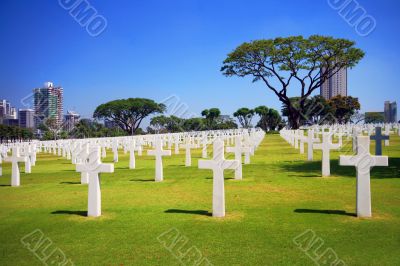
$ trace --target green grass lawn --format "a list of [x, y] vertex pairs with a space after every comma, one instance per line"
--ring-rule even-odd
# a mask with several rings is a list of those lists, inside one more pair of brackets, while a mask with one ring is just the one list
[[[391, 137], [391, 147], [384, 147], [384, 154], [390, 156], [390, 167], [373, 168], [371, 179], [373, 219], [360, 219], [355, 217], [356, 191], [355, 167], [338, 167], [338, 155], [348, 153], [352, 146], [347, 144], [341, 152], [332, 152], [332, 177], [321, 178], [321, 153], [316, 151], [314, 162], [306, 162], [306, 155], [301, 155], [277, 135], [267, 135], [249, 165], [243, 166], [243, 181], [233, 180], [233, 171], [227, 171], [225, 177], [226, 206], [227, 218], [219, 219], [210, 216], [212, 200], [212, 171], [197, 169], [197, 162], [201, 155], [201, 150], [193, 151], [193, 167], [184, 167], [184, 151], [179, 155], [164, 158], [164, 182], [154, 183], [154, 158], [146, 156], [137, 157], [137, 170], [128, 169], [128, 155], [120, 154], [120, 162], [115, 165], [115, 174], [102, 174], [102, 218], [86, 218], [88, 187], [80, 184], [80, 175], [70, 161], [47, 154], [38, 155], [37, 165], [32, 168], [32, 174], [21, 174], [21, 187], [16, 188], [10, 187], [10, 164], [3, 164], [3, 175], [0, 179], [0, 265], [42, 265], [39, 259], [21, 243], [21, 238], [37, 229], [41, 230], [46, 238], [52, 240], [52, 248], [59, 248], [76, 265], [180, 265], [179, 255], [194, 246], [204, 259], [215, 265], [315, 265], [312, 253], [322, 254], [326, 250], [331, 249], [348, 265], [400, 265], [400, 138], [396, 136]], [[318, 251], [314, 247], [307, 254], [294, 244], [293, 239], [307, 230], [311, 230], [324, 242]], [[176, 246], [169, 250], [158, 239], [159, 235], [172, 229], [170, 236], [179, 231], [180, 241]], [[106, 162], [112, 162], [112, 154], [109, 150]], [[42, 252], [43, 246], [37, 252]]]

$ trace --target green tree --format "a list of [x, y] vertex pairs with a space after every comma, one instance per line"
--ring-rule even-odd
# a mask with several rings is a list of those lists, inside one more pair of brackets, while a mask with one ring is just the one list
[[144, 118], [152, 114], [161, 113], [165, 112], [166, 106], [163, 104], [154, 102], [153, 100], [141, 98], [128, 98], [130, 99], [115, 100], [101, 105], [97, 107], [94, 113], [94, 118], [103, 119], [108, 119], [114, 122], [123, 130], [129, 134], [133, 135], [140, 125]]
[[260, 119], [257, 125], [257, 126], [261, 128], [265, 131], [274, 130], [280, 127], [282, 123], [282, 119], [281, 116], [277, 110], [264, 106], [260, 106], [256, 108], [255, 109], [255, 113], [259, 115]]
[[216, 123], [214, 129], [219, 130], [238, 129], [238, 126], [233, 119], [229, 119], [229, 120], [220, 121]]
[[368, 112], [366, 113], [365, 114], [365, 123], [384, 123], [385, 119], [384, 114], [379, 112]]
[[155, 133], [158, 134], [164, 130], [166, 130], [167, 121], [168, 119], [166, 116], [162, 115], [159, 116], [151, 117], [150, 124], [154, 130]]
[[261, 128], [265, 131], [268, 131], [268, 124], [267, 117], [269, 109], [267, 106], [259, 106], [254, 109], [255, 113], [260, 117], [259, 123], [258, 121], [257, 126]]
[[249, 128], [252, 126], [251, 123], [253, 117], [255, 113], [254, 110], [244, 107], [237, 110], [237, 111], [233, 113], [233, 116], [236, 117], [243, 128]]
[[348, 96], [344, 97], [339, 95], [335, 97], [334, 97], [327, 102], [330, 106], [332, 110], [333, 115], [337, 120], [336, 122], [341, 124], [350, 122], [351, 118], [356, 112], [357, 111], [361, 109], [360, 102], [359, 104], [358, 98], [354, 98], [350, 96]]
[[180, 117], [172, 116], [168, 117], [161, 115], [162, 116], [157, 116], [152, 118], [150, 122], [150, 124], [152, 127], [150, 131], [158, 134], [159, 133], [168, 132], [172, 133], [177, 132], [182, 132], [183, 130], [183, 125], [184, 119], [178, 118]]
[[174, 116], [170, 116], [169, 118], [168, 116], [166, 127], [167, 131], [173, 133], [178, 132], [182, 132], [183, 130], [183, 125], [184, 119]]
[[[253, 82], [260, 81], [264, 82], [267, 87], [275, 93], [278, 98], [286, 107], [288, 111], [288, 118], [292, 128], [298, 128], [300, 125], [301, 117], [305, 112], [305, 102], [318, 87], [343, 68], [350, 68], [355, 66], [364, 56], [364, 51], [354, 47], [355, 43], [349, 40], [323, 36], [314, 35], [307, 38], [300, 36], [253, 41], [249, 43], [244, 43], [231, 52], [224, 61], [221, 70], [225, 76], [253, 77]], [[297, 104], [293, 103], [288, 95], [289, 88], [298, 88], [300, 96]]]
[[207, 130], [208, 129], [211, 130], [211, 129], [215, 129], [216, 125], [216, 121], [218, 117], [219, 118], [221, 114], [220, 110], [217, 108], [212, 108], [210, 109], [206, 109], [202, 111], [201, 115], [205, 117]]
[[206, 128], [205, 124], [204, 119], [200, 118], [188, 118], [190, 119], [185, 119], [182, 126], [183, 126], [184, 131], [200, 131], [205, 129]]
[[57, 119], [56, 119], [52, 117], [45, 119], [44, 122], [38, 128], [45, 132], [46, 140], [52, 140], [50, 139], [56, 140], [59, 135], [62, 129], [62, 124], [61, 126], [58, 122], [57, 124]]
[[81, 119], [75, 126], [73, 130], [70, 133], [70, 135], [74, 138], [79, 138], [77, 139], [85, 138], [89, 138], [93, 136], [94, 134], [94, 127], [92, 127], [92, 122], [88, 119]]
[[[299, 125], [310, 124], [322, 124], [331, 123], [335, 120], [333, 112], [331, 107], [325, 99], [322, 96], [318, 95], [304, 101], [304, 110], [301, 114], [299, 121]], [[291, 97], [289, 99], [291, 103], [294, 108], [300, 108], [300, 97]], [[284, 103], [282, 107], [282, 112], [283, 116], [290, 117], [290, 112], [288, 106]]]

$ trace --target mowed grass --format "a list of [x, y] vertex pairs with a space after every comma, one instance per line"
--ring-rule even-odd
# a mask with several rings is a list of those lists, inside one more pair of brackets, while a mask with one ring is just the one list
[[[316, 253], [321, 254], [330, 247], [348, 265], [400, 265], [400, 137], [391, 136], [391, 146], [384, 148], [384, 154], [390, 156], [390, 167], [377, 167], [372, 170], [371, 179], [373, 219], [360, 219], [355, 216], [356, 192], [355, 167], [338, 167], [338, 154], [351, 154], [351, 144], [346, 145], [340, 152], [333, 151], [331, 163], [332, 177], [321, 178], [321, 152], [315, 152], [315, 162], [306, 162], [306, 155], [302, 155], [277, 135], [267, 135], [249, 165], [243, 166], [243, 181], [234, 181], [232, 171], [226, 171], [225, 184], [227, 217], [222, 219], [217, 219], [210, 216], [212, 204], [212, 171], [197, 169], [197, 162], [201, 155], [200, 149], [193, 151], [193, 167], [184, 167], [184, 151], [171, 157], [164, 157], [164, 182], [154, 183], [154, 158], [146, 156], [137, 157], [137, 170], [128, 169], [128, 156], [121, 151], [119, 161], [115, 166], [115, 173], [101, 175], [103, 216], [99, 218], [86, 218], [88, 187], [80, 184], [80, 175], [70, 161], [48, 154], [40, 154], [31, 175], [21, 173], [21, 187], [16, 188], [10, 187], [10, 164], [3, 164], [3, 175], [0, 179], [0, 265], [39, 265], [43, 264], [21, 243], [21, 238], [39, 228], [52, 242], [52, 247], [60, 248], [75, 265], [179, 265], [180, 261], [174, 255], [184, 252], [191, 247], [196, 247], [209, 262], [216, 265], [314, 265], [313, 260], [292, 242], [295, 237], [310, 229], [323, 240], [323, 245]], [[170, 252], [156, 238], [173, 227], [189, 240], [179, 249], [179, 244]], [[105, 162], [112, 162], [112, 154], [109, 150]]]

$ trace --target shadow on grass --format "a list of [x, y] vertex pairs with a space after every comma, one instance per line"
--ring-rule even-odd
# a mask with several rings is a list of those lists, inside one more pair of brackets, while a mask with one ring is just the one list
[[212, 213], [209, 212], [204, 210], [188, 210], [172, 209], [168, 209], [170, 210], [166, 210], [165, 213], [186, 214], [191, 214], [207, 216], [212, 216]]
[[6, 184], [2, 185], [4, 184], [0, 185], [0, 187], [11, 187], [11, 185], [4, 185]]
[[81, 184], [81, 182], [74, 182], [68, 181], [70, 182], [60, 182], [60, 184], [71, 184], [69, 185]]
[[153, 179], [133, 179], [129, 181], [138, 182], [155, 182], [155, 180]]
[[[224, 180], [232, 180], [235, 178], [229, 177], [224, 177]], [[209, 179], [210, 180], [211, 179], [212, 181], [213, 177], [208, 177], [204, 179]]]
[[83, 216], [87, 216], [87, 211], [72, 211], [64, 210], [61, 210], [57, 211], [51, 212], [51, 214], [65, 214], [72, 215]]
[[[281, 168], [285, 171], [292, 172], [287, 176], [294, 177], [321, 177], [322, 171], [322, 161], [316, 161], [310, 162], [306, 161], [304, 162], [292, 161], [294, 162], [284, 164], [279, 166]], [[374, 167], [371, 172], [371, 178], [374, 179], [397, 178], [400, 178], [400, 158], [389, 158], [389, 167]], [[356, 171], [355, 167], [351, 166], [339, 166], [339, 159], [331, 159], [331, 175], [337, 176], [341, 176], [355, 178], [356, 176]]]
[[353, 213], [349, 213], [345, 211], [341, 210], [323, 210], [305, 209], [297, 209], [293, 211], [296, 213], [314, 214], [321, 214], [338, 215], [349, 216], [356, 217], [356, 214]]

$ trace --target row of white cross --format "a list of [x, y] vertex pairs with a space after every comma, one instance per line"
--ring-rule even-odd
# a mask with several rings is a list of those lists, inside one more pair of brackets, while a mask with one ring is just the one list
[[[249, 131], [245, 130], [234, 130], [155, 135], [115, 138], [76, 140], [64, 140], [16, 144], [4, 146], [0, 146], [2, 152], [0, 158], [12, 163], [12, 186], [20, 186], [20, 177], [19, 162], [25, 162], [25, 172], [30, 174], [32, 162], [36, 162], [36, 152], [46, 152], [65, 157], [76, 165], [76, 171], [81, 173], [81, 184], [88, 184], [88, 216], [97, 217], [101, 215], [101, 204], [100, 173], [114, 173], [114, 164], [103, 164], [100, 159], [106, 157], [106, 149], [112, 149], [114, 163], [118, 163], [118, 151], [121, 147], [130, 154], [129, 165], [130, 170], [136, 168], [135, 150], [142, 156], [143, 146], [150, 145], [154, 149], [146, 151], [148, 155], [155, 157], [155, 181], [160, 182], [164, 180], [162, 156], [171, 156], [171, 150], [163, 150], [166, 142], [169, 149], [175, 144], [175, 153], [179, 155], [179, 148], [186, 149], [185, 167], [192, 166], [191, 149], [197, 148], [202, 144], [202, 157], [207, 159], [207, 145], [213, 144], [213, 160], [199, 160], [199, 169], [209, 169], [213, 171], [213, 217], [225, 217], [224, 170], [235, 169], [235, 179], [242, 180], [242, 155], [245, 155], [245, 164], [250, 163], [250, 155], [254, 155], [254, 151], [260, 144], [264, 137], [264, 132], [258, 129]], [[228, 146], [227, 152], [235, 153], [235, 160], [225, 160], [224, 140], [228, 144], [234, 144], [233, 148]], [[7, 153], [10, 148], [13, 153], [8, 158]]]
[[[319, 126], [309, 127], [307, 130], [307, 136], [304, 136], [305, 130], [282, 130], [279, 135], [297, 149], [300, 149], [300, 153], [304, 153], [304, 144], [308, 144], [308, 161], [313, 161], [313, 150], [316, 149], [322, 150], [322, 176], [326, 177], [330, 175], [330, 150], [339, 150], [343, 145], [342, 137], [347, 137], [352, 140], [353, 150], [356, 154], [348, 156], [344, 155], [340, 155], [339, 164], [342, 166], [355, 166], [357, 171], [357, 196], [356, 211], [358, 217], [372, 217], [371, 204], [370, 175], [370, 170], [376, 166], [388, 166], [388, 156], [382, 156], [382, 141], [385, 141], [385, 145], [389, 146], [389, 135], [395, 133], [391, 129], [396, 130], [400, 137], [400, 126], [397, 124], [380, 124], [374, 125], [369, 124], [361, 126], [345, 125], [338, 125], [330, 127], [325, 126], [321, 127]], [[370, 141], [372, 140], [376, 142], [375, 156], [370, 154]], [[332, 136], [338, 137], [338, 143], [333, 143]], [[385, 134], [381, 135], [383, 126]], [[319, 137], [320, 133], [322, 136], [322, 143]], [[364, 132], [368, 136], [363, 136]], [[371, 134], [375, 131], [375, 135]]]

